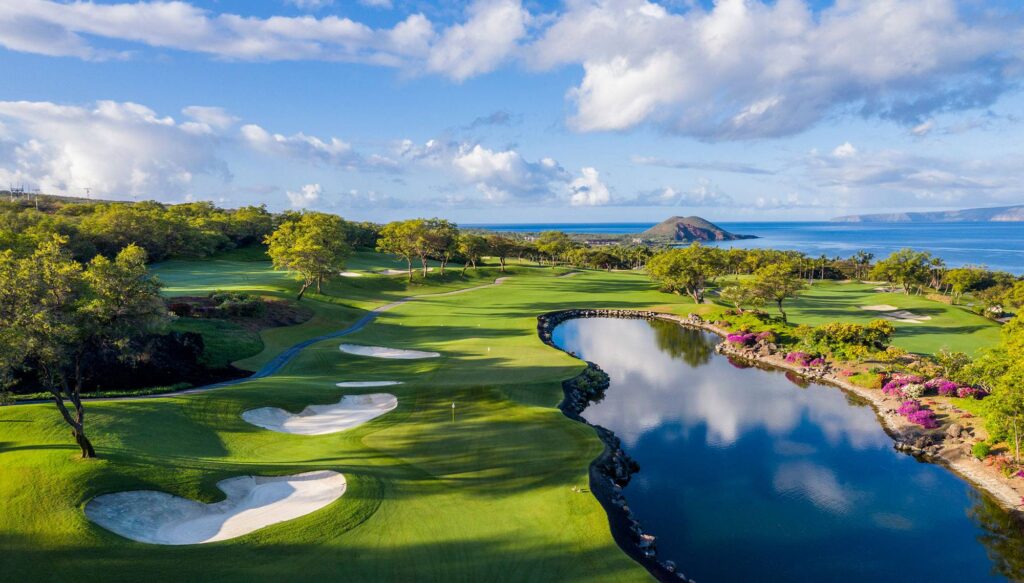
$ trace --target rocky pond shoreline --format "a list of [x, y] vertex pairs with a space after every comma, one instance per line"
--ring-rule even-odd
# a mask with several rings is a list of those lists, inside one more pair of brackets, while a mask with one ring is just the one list
[[[996, 468], [985, 464], [971, 455], [971, 446], [975, 439], [975, 429], [967, 424], [944, 422], [937, 429], [927, 430], [908, 421], [896, 411], [900, 401], [877, 390], [857, 386], [839, 375], [828, 363], [813, 367], [785, 361], [785, 351], [769, 342], [759, 342], [752, 346], [736, 346], [724, 341], [715, 346], [718, 353], [756, 366], [786, 370], [806, 380], [834, 386], [865, 401], [871, 405], [884, 430], [894, 441], [894, 448], [924, 461], [945, 466], [988, 495], [1002, 507], [1020, 520], [1024, 496], [1024, 483], [1005, 476]], [[656, 540], [652, 534], [646, 533], [631, 511], [622, 491], [639, 467], [622, 448], [619, 438], [610, 430], [588, 422], [581, 415], [590, 403], [600, 399], [609, 385], [607, 376], [595, 363], [587, 362], [587, 367], [580, 375], [563, 382], [564, 399], [559, 407], [569, 418], [593, 426], [606, 448], [590, 465], [590, 488], [607, 512], [613, 536], [622, 549], [660, 581], [689, 581], [672, 561], [657, 559]], [[725, 338], [729, 331], [692, 313], [685, 317], [653, 311], [621, 309], [569, 309], [538, 315], [538, 334], [543, 342], [561, 350], [552, 340], [552, 332], [557, 325], [569, 319], [603, 317], [670, 321], [682, 326], [709, 331]]]

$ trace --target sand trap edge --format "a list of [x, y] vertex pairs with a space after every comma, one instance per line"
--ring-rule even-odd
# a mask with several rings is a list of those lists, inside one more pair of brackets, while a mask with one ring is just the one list
[[342, 344], [338, 347], [342, 352], [359, 356], [365, 356], [377, 358], [394, 359], [416, 359], [435, 358], [440, 357], [440, 353], [424, 351], [400, 349], [377, 346], [372, 346], [353, 344]]

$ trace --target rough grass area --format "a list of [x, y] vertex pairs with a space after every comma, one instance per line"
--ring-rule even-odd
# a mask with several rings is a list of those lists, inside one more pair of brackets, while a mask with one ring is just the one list
[[220, 319], [177, 318], [170, 325], [171, 331], [200, 333], [203, 337], [204, 343], [203, 364], [215, 368], [223, 368], [236, 361], [251, 357], [261, 352], [264, 346], [259, 333], [234, 322]]

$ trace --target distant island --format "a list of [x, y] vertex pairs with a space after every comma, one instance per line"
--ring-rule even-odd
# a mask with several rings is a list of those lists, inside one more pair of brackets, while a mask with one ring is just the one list
[[925, 212], [914, 212], [883, 214], [850, 215], [833, 218], [831, 222], [845, 222], [849, 223], [862, 222], [866, 223], [943, 222], [1024, 222], [1024, 205], [999, 207], [977, 208], [949, 211]]
[[675, 216], [664, 221], [639, 234], [640, 237], [650, 239], [667, 239], [675, 241], [721, 241], [758, 238], [756, 236], [733, 234], [698, 216], [682, 217]]

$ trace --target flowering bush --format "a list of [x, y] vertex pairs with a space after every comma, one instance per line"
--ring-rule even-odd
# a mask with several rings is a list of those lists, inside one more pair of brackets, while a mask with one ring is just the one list
[[898, 413], [906, 418], [910, 422], [921, 426], [927, 429], [933, 429], [938, 427], [938, 423], [936, 419], [933, 411], [921, 405], [919, 401], [913, 400], [908, 400], [903, 402], [897, 410]]
[[956, 389], [956, 396], [962, 398], [971, 398], [980, 399], [988, 395], [988, 393], [975, 387], [963, 386]]
[[883, 393], [892, 396], [901, 397], [906, 396], [904, 389], [907, 385], [914, 384], [918, 384], [922, 383], [924, 379], [916, 375], [904, 374], [898, 374], [892, 376], [888, 382], [883, 385], [882, 389]]
[[808, 366], [810, 362], [814, 359], [813, 355], [799, 351], [794, 351], [787, 354], [785, 358], [786, 362], [798, 364], [802, 366]]
[[941, 396], [950, 396], [954, 395], [959, 387], [957, 383], [941, 377], [929, 380], [923, 385], [928, 389], [936, 391], [937, 394]]
[[757, 341], [763, 341], [767, 342], [772, 343], [776, 342], [776, 337], [775, 332], [768, 330], [756, 334], [755, 339]]
[[810, 361], [807, 365], [808, 366], [815, 367], [822, 366], [824, 365], [826, 361], [822, 358], [821, 357], [817, 357]]
[[916, 399], [921, 398], [925, 393], [926, 389], [923, 384], [915, 383], [911, 383], [902, 387], [901, 390], [905, 397]]
[[840, 375], [844, 377], [850, 377], [856, 374], [854, 370], [845, 369], [840, 372]]
[[922, 409], [907, 416], [908, 421], [922, 426], [927, 429], [933, 429], [938, 427], [938, 423], [935, 417], [934, 412], [929, 409]]
[[921, 405], [918, 401], [914, 400], [908, 400], [903, 402], [897, 410], [899, 414], [905, 417], [920, 410], [921, 410]]
[[746, 346], [751, 346], [756, 340], [758, 335], [753, 333], [739, 333], [737, 334], [729, 334], [726, 339], [728, 343]]

